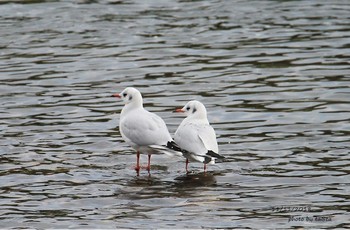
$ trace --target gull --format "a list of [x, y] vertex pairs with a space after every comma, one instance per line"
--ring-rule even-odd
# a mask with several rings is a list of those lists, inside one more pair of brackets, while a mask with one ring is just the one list
[[125, 105], [121, 111], [119, 127], [121, 135], [125, 142], [137, 152], [137, 162], [135, 168], [138, 176], [141, 167], [140, 166], [140, 153], [148, 153], [148, 164], [146, 168], [150, 173], [150, 167], [151, 155], [164, 153], [170, 155], [182, 155], [180, 148], [176, 145], [170, 135], [166, 125], [162, 118], [155, 114], [150, 112], [143, 108], [143, 101], [141, 93], [135, 88], [131, 87], [127, 87], [120, 93], [113, 94], [112, 97], [121, 98]]
[[188, 174], [188, 165], [189, 161], [195, 161], [204, 163], [204, 173], [206, 170], [206, 164], [214, 164], [216, 159], [221, 159], [225, 158], [217, 153], [219, 152], [215, 131], [209, 123], [207, 116], [207, 112], [205, 106], [199, 101], [194, 100], [188, 102], [184, 107], [180, 109], [176, 109], [175, 112], [185, 113], [187, 116], [182, 122], [178, 128], [175, 133], [174, 140], [177, 145], [182, 149], [183, 155], [186, 159], [186, 171]]

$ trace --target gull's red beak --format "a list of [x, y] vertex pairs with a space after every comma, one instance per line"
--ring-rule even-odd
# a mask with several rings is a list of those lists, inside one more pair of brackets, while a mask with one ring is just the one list
[[185, 111], [181, 108], [179, 108], [174, 111], [175, 112], [180, 113], [184, 113]]
[[120, 94], [116, 93], [116, 94], [111, 95], [111, 97], [116, 97], [121, 98]]

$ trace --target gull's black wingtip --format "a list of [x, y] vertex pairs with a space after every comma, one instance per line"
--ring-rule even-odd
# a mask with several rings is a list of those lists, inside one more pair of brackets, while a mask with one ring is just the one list
[[225, 157], [216, 153], [211, 150], [209, 150], [206, 155], [219, 159], [224, 159]]
[[173, 141], [168, 141], [166, 147], [167, 145], [167, 148], [177, 151], [182, 152], [183, 150]]

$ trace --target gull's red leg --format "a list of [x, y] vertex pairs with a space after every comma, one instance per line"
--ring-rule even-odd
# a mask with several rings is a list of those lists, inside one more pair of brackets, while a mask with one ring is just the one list
[[137, 174], [138, 175], [139, 175], [140, 167], [140, 154], [138, 150], [137, 153], [137, 161], [136, 165], [134, 169], [136, 170]]
[[204, 164], [204, 174], [206, 171], [206, 167], [207, 169], [205, 162]]
[[151, 163], [150, 165], [151, 158], [151, 154], [149, 154], [148, 157], [148, 164], [146, 168], [149, 172], [150, 170]]

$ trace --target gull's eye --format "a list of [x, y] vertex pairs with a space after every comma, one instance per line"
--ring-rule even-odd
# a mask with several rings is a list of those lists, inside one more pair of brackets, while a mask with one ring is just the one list
[[186, 110], [189, 111], [190, 109], [189, 105], [187, 108], [186, 106]]
[[127, 95], [127, 93], [123, 93], [123, 97], [126, 97]]

